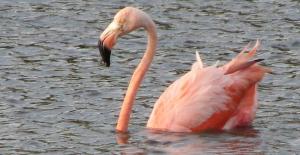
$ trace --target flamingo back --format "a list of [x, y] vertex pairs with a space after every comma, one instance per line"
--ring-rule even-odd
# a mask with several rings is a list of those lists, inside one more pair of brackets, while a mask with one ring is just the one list
[[197, 132], [209, 130], [230, 129], [239, 126], [250, 125], [255, 115], [255, 111], [257, 106], [256, 97], [256, 86], [257, 84], [269, 70], [257, 64], [252, 64], [246, 67], [245, 64], [249, 62], [251, 58], [255, 53], [259, 44], [258, 42], [255, 47], [246, 55], [243, 50], [239, 55], [226, 65], [218, 68], [215, 66], [203, 67], [202, 60], [195, 63], [190, 71], [170, 85], [155, 104], [147, 124], [147, 128], [178, 132]]

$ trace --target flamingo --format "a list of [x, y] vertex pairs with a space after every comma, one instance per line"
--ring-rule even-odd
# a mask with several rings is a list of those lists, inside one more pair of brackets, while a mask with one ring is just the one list
[[[192, 65], [191, 70], [171, 84], [162, 94], [156, 102], [152, 112], [147, 123], [147, 128], [157, 130], [171, 132], [201, 132], [211, 130], [227, 130], [243, 126], [249, 126], [254, 119], [257, 106], [257, 87], [258, 83], [270, 69], [263, 67], [257, 63], [264, 59], [251, 59], [255, 54], [260, 44], [257, 39], [255, 46], [249, 51], [249, 44], [232, 60], [228, 63], [222, 66], [214, 65], [205, 67], [197, 51], [196, 56], [197, 61]], [[133, 7], [125, 7], [115, 15], [113, 20], [103, 32], [100, 36], [98, 44], [102, 61], [106, 66], [110, 67], [110, 60], [111, 50], [116, 43], [118, 38], [130, 32], [139, 28], [144, 28], [147, 33], [148, 39], [145, 53], [133, 74], [131, 79], [124, 99], [116, 126], [116, 130], [122, 132], [127, 132], [130, 117], [132, 109], [138, 89], [151, 63], [154, 56], [157, 43], [157, 37], [156, 26], [150, 16], [141, 10]]]

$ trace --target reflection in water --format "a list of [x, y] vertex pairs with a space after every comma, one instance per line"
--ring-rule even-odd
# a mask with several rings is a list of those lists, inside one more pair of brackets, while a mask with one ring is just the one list
[[[197, 134], [193, 133], [188, 134], [186, 133], [178, 133], [164, 132], [149, 130], [145, 130], [141, 132], [137, 133], [116, 133], [116, 140], [120, 147], [120, 152], [123, 154], [140, 154], [155, 153], [178, 154], [189, 154], [222, 153], [236, 153], [240, 154], [255, 153], [263, 153], [258, 150], [262, 142], [260, 139], [260, 134], [258, 131], [251, 128], [242, 128], [226, 132], [213, 132]], [[130, 138], [134, 138], [134, 136], [139, 136], [144, 135], [142, 140], [136, 141], [131, 141]]]

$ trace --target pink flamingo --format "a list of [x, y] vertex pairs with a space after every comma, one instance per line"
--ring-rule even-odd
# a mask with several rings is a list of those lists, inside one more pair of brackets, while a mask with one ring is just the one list
[[[254, 47], [246, 54], [247, 47], [231, 61], [224, 66], [218, 67], [217, 65], [205, 67], [202, 62], [198, 53], [196, 53], [197, 62], [194, 63], [190, 71], [170, 85], [157, 101], [151, 114], [147, 124], [147, 128], [165, 131], [178, 132], [200, 132], [210, 130], [225, 130], [237, 127], [250, 125], [255, 116], [255, 112], [257, 107], [256, 90], [258, 82], [262, 79], [265, 73], [270, 72], [270, 70], [256, 64], [263, 59], [249, 60], [254, 56], [259, 45], [259, 41], [257, 41]], [[118, 12], [115, 16], [113, 21], [104, 31], [101, 35], [99, 41], [99, 49], [102, 59], [106, 66], [110, 66], [110, 58], [111, 50], [115, 44], [118, 37], [122, 36], [138, 28], [143, 28], [147, 31], [148, 37], [148, 41], [146, 51], [142, 59], [133, 74], [122, 105], [116, 128], [117, 131], [127, 132], [131, 112], [138, 89], [151, 63], [154, 56], [157, 43], [157, 36], [155, 23], [146, 13], [136, 8], [130, 7], [126, 7]]]

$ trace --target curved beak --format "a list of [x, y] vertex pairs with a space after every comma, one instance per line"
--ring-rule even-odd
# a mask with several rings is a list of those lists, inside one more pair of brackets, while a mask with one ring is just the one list
[[113, 22], [104, 30], [104, 31], [101, 35], [99, 40], [98, 42], [98, 46], [100, 54], [102, 58], [102, 62], [108, 67], [110, 66], [110, 60], [111, 50], [115, 44], [119, 35], [120, 35], [120, 26]]

